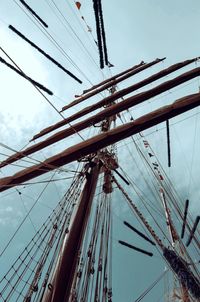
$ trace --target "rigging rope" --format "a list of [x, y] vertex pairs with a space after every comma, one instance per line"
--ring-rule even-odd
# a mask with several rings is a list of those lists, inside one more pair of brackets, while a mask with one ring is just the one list
[[[40, 193], [38, 197], [29, 210], [26, 215], [21, 222], [17, 228], [12, 236], [9, 240], [5, 247], [3, 249], [0, 254], [0, 257], [4, 254], [7, 249], [14, 238], [24, 223], [31, 212], [32, 210], [35, 206], [42, 195], [46, 189], [49, 183], [47, 183]], [[55, 171], [52, 176], [52, 178], [54, 177], [55, 173]]]
[[73, 291], [72, 296], [74, 299], [87, 301], [96, 299], [100, 299], [100, 301], [105, 301], [107, 296], [109, 302], [112, 295], [112, 286], [111, 273], [110, 269], [112, 260], [108, 256], [113, 254], [110, 247], [111, 235], [112, 230], [111, 227], [111, 200], [109, 196], [102, 192], [102, 183], [100, 189], [100, 194], [97, 201], [93, 205], [93, 211], [90, 218], [94, 222], [90, 230], [89, 225], [86, 229], [85, 238], [88, 238], [87, 243], [85, 242], [81, 249], [79, 259], [77, 265], [77, 276], [74, 281], [73, 287]]
[[[162, 167], [161, 163], [160, 163], [157, 158], [157, 162], [158, 162], [162, 172], [163, 175], [164, 173], [165, 185], [166, 193], [170, 199], [169, 200], [168, 202], [171, 201], [173, 205], [176, 210], [174, 213], [175, 213], [177, 220], [178, 218], [181, 224], [182, 221], [182, 205], [179, 205], [179, 203], [180, 197], [173, 195], [178, 193], [174, 192], [173, 194], [172, 189], [173, 187], [173, 191], [174, 190], [173, 186], [167, 176], [165, 172]], [[148, 145], [145, 145], [145, 149], [148, 146], [149, 149], [151, 147], [147, 141], [144, 142]], [[195, 241], [197, 245], [198, 247], [199, 245], [199, 244], [195, 237]], [[155, 155], [152, 149], [151, 148], [151, 152], [155, 157]], [[165, 182], [168, 181], [169, 183], [169, 184]], [[189, 224], [186, 226], [189, 227]], [[152, 170], [153, 172], [155, 171], [153, 170]], [[150, 167], [149, 164], [148, 166]], [[180, 220], [181, 217], [181, 222]], [[186, 251], [185, 252], [186, 254]]]
[[[54, 265], [50, 260], [50, 264], [47, 268], [46, 274], [42, 274], [42, 272], [46, 266], [45, 264], [48, 259], [48, 256], [53, 246], [55, 246], [53, 254], [51, 252], [51, 256], [55, 261], [55, 257], [58, 257], [58, 252], [66, 233], [67, 228], [72, 215], [75, 204], [79, 197], [84, 175], [79, 176], [75, 176], [74, 181], [69, 189], [50, 216], [47, 219], [40, 229], [35, 235], [28, 245], [14, 263], [10, 269], [0, 282], [2, 290], [1, 291], [1, 297], [6, 297], [6, 301], [10, 301], [10, 299], [14, 293], [18, 292], [18, 298], [14, 301], [18, 301], [22, 297], [27, 297], [28, 300], [34, 293], [43, 296], [44, 292], [40, 290], [38, 293], [39, 283], [42, 279], [48, 281], [47, 272], [50, 276], [50, 269]], [[22, 287], [19, 282], [25, 283]], [[46, 239], [48, 235], [48, 239]], [[47, 283], [45, 287], [46, 289]]]
[[154, 288], [162, 279], [168, 271], [169, 270], [165, 270], [150, 286], [135, 300], [135, 302], [139, 302], [140, 301]]
[[[76, 37], [80, 44], [82, 46], [86, 53], [89, 57], [95, 66], [96, 66], [98, 70], [99, 72], [99, 68], [92, 56], [88, 50], [85, 45], [79, 37], [76, 32], [65, 17], [61, 10], [59, 8], [56, 4], [54, 0], [51, 0], [54, 5], [59, 13], [62, 17], [68, 26], [75, 37]], [[104, 78], [104, 75], [102, 71], [101, 72], [101, 73]]]

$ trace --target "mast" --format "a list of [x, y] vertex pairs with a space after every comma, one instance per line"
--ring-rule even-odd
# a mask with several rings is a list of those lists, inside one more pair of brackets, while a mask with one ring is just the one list
[[164, 209], [166, 218], [166, 222], [169, 232], [172, 246], [174, 247], [176, 241], [178, 240], [178, 236], [176, 232], [173, 224], [171, 218], [170, 212], [168, 208], [165, 195], [164, 190], [161, 186], [160, 191], [161, 198], [163, 205]]
[[[163, 203], [164, 211], [165, 209], [166, 223], [169, 231], [170, 237], [170, 239], [173, 249], [178, 251], [179, 252], [184, 256], [185, 256], [184, 250], [182, 248], [179, 241], [179, 237], [175, 227], [172, 220], [169, 208], [168, 207], [167, 203], [164, 189], [161, 187], [160, 191], [161, 199]], [[190, 302], [189, 293], [187, 287], [185, 286], [180, 282], [181, 297], [183, 302]], [[176, 287], [174, 287], [174, 294], [176, 297]], [[175, 285], [176, 284], [176, 280], [174, 280]]]
[[[138, 82], [132, 82], [131, 86], [116, 92], [116, 84], [164, 60], [158, 59], [146, 64], [140, 58], [141, 63], [83, 91], [82, 95], [76, 95], [73, 102], [64, 104], [60, 112], [54, 105], [55, 99], [66, 98], [66, 94], [55, 95], [52, 101], [45, 97], [46, 101], [59, 113], [63, 120], [41, 131], [30, 142], [63, 126], [68, 128], [47, 137], [44, 141], [24, 148], [11, 156], [2, 154], [7, 159], [0, 163], [0, 168], [25, 158], [26, 167], [21, 166], [22, 170], [12, 176], [0, 178], [0, 192], [11, 188], [22, 196], [29, 190], [33, 193], [32, 184], [38, 183], [23, 183], [51, 171], [51, 177], [38, 182], [47, 182], [47, 186], [55, 180], [63, 180], [67, 178], [54, 179], [54, 174], [61, 172], [74, 174], [68, 197], [66, 193], [38, 232], [31, 220], [36, 213], [29, 217], [33, 207], [28, 210], [25, 217], [3, 251], [4, 252], [22, 225], [25, 226], [24, 222], [28, 217], [36, 232], [31, 243], [21, 254], [1, 281], [4, 287], [0, 292], [0, 297], [5, 301], [41, 302], [112, 302], [112, 266], [112, 245], [115, 238], [112, 233], [111, 193], [118, 188], [139, 222], [154, 240], [152, 242], [161, 254], [161, 260], [157, 266], [166, 261], [175, 279], [180, 283], [181, 293], [177, 289], [177, 295], [173, 297], [175, 302], [177, 298], [184, 302], [194, 301], [191, 295], [200, 302], [199, 272], [184, 245], [177, 232], [182, 210], [177, 199], [178, 194], [170, 183], [170, 180], [159, 162], [158, 169], [152, 166], [157, 154], [143, 153], [145, 146], [142, 131], [167, 120], [169, 167], [170, 160], [169, 119], [200, 105], [200, 93], [189, 95], [171, 104], [139, 117], [135, 121], [129, 108], [133, 108], [134, 115], [142, 111], [138, 110], [134, 106], [200, 75], [200, 68], [196, 68], [162, 84], [153, 83], [196, 60], [189, 60], [173, 65]], [[54, 32], [42, 28], [40, 40], [45, 43], [46, 39], [62, 54], [62, 61], [68, 64], [84, 76], [88, 82], [95, 82], [97, 69], [88, 68], [88, 58], [96, 65], [94, 53], [90, 51], [90, 47], [81, 35], [82, 29], [65, 18], [60, 5], [53, 2], [46, 14], [53, 13], [61, 29], [65, 29], [78, 44], [79, 48], [73, 46], [69, 53], [65, 48], [65, 41], [60, 41]], [[118, 163], [116, 145], [120, 141], [118, 153], [123, 156], [128, 145], [123, 140], [129, 137], [128, 144], [132, 142], [132, 155], [137, 164], [133, 172], [135, 178], [140, 172], [140, 164], [152, 171], [143, 192], [142, 182], [146, 175], [142, 172], [139, 181], [129, 177], [130, 168], [129, 157], [125, 157], [125, 171]], [[103, 59], [108, 67], [114, 66], [108, 62], [101, 0], [92, 0], [99, 10], [99, 21], [96, 17], [97, 33], [97, 40], [93, 39], [100, 53], [100, 67], [104, 66]], [[44, 162], [32, 157], [35, 163], [31, 163], [29, 155], [39, 151], [73, 135], [78, 134], [83, 141], [72, 145], [66, 139], [66, 145], [60, 153], [48, 158]], [[42, 53], [64, 71], [65, 71], [80, 83], [83, 83], [60, 65], [61, 64], [14, 28], [14, 26], [8, 26], [16, 33]], [[90, 98], [94, 96], [94, 104], [82, 104], [83, 109], [65, 117], [61, 112]], [[33, 84], [51, 95], [51, 91], [27, 76], [1, 58], [1, 61]], [[34, 27], [38, 21], [48, 29], [48, 25], [23, 0], [19, 0], [33, 15]], [[188, 245], [194, 236], [195, 244], [187, 250], [200, 248], [200, 242], [194, 233], [200, 219], [199, 215], [192, 229]], [[125, 185], [121, 185], [113, 175], [115, 171], [127, 185], [132, 185], [133, 190], [140, 186], [139, 190], [126, 192]], [[67, 169], [58, 169], [64, 165], [75, 162], [87, 162], [81, 170], [78, 163], [76, 169], [70, 169], [74, 163]], [[90, 127], [99, 127], [94, 136], [92, 131], [83, 138], [79, 132]], [[131, 122], [111, 130], [111, 123], [115, 124], [118, 116], [123, 124], [127, 117]], [[160, 199], [158, 187], [161, 187], [160, 193], [164, 209], [164, 213], [155, 202]], [[145, 209], [142, 204], [145, 194], [151, 203]], [[142, 286], [136, 279], [134, 286], [130, 288], [132, 292]], [[183, 229], [190, 230], [190, 220], [186, 221], [186, 214]], [[165, 219], [170, 236], [165, 234], [162, 223]], [[145, 250], [130, 245], [128, 246], [145, 254]], [[105, 98], [99, 96], [103, 92], [112, 94]], [[80, 59], [82, 46], [84, 51], [84, 62]], [[94, 29], [87, 25], [83, 16], [81, 17], [90, 32]], [[165, 273], [150, 286], [150, 292], [157, 282]], [[74, 1], [79, 11], [82, 3]], [[87, 115], [86, 119], [75, 122], [80, 117]], [[113, 36], [119, 47], [121, 41]], [[141, 237], [148, 239], [142, 232], [138, 231]], [[150, 84], [152, 85], [145, 92], [143, 88]], [[103, 110], [91, 116], [96, 109]], [[141, 295], [136, 301], [141, 301], [145, 297]], [[35, 203], [39, 200], [44, 191], [42, 191]], [[136, 162], [140, 154], [142, 161]], [[116, 169], [121, 168], [122, 176]], [[132, 136], [139, 133], [136, 140]], [[121, 297], [121, 302], [129, 299]], [[102, 74], [104, 78], [109, 70]], [[192, 177], [193, 160], [190, 175]], [[122, 264], [127, 264], [127, 258], [126, 258]], [[114, 231], [119, 232], [118, 225]], [[101, 33], [102, 42], [98, 39]], [[142, 276], [144, 284], [146, 276]], [[150, 200], [154, 195], [156, 200]], [[125, 97], [130, 93], [136, 94]], [[147, 253], [150, 257], [154, 253]], [[120, 207], [120, 216], [123, 214]], [[123, 279], [120, 270], [120, 279]], [[142, 88], [142, 92], [136, 92]], [[19, 185], [20, 189], [14, 189]], [[95, 100], [98, 96], [100, 101]], [[158, 178], [163, 175], [164, 179]]]
[[90, 164], [89, 172], [86, 172], [86, 182], [83, 189], [78, 206], [76, 213], [69, 229], [69, 233], [67, 233], [61, 251], [61, 253], [56, 266], [55, 273], [52, 277], [51, 286], [52, 290], [48, 292], [43, 301], [44, 302], [61, 302], [68, 301], [71, 294], [71, 288], [76, 267], [78, 255], [78, 251], [82, 243], [85, 228], [88, 222], [89, 217], [92, 203], [96, 187], [101, 166], [101, 162], [97, 159], [89, 163]]
[[[87, 163], [87, 166], [90, 171], [86, 173], [86, 182], [83, 189], [78, 206], [77, 211], [71, 224], [71, 227], [69, 227], [69, 233], [66, 235], [56, 267], [54, 274], [52, 277], [52, 291], [47, 293], [43, 302], [57, 302], [74, 301], [76, 298], [76, 293], [74, 293], [72, 289], [74, 280], [76, 276], [76, 272], [78, 261], [79, 253], [78, 253], [81, 248], [83, 242], [85, 230], [88, 223], [94, 196], [98, 180], [98, 177], [100, 173], [104, 158], [107, 154], [105, 149], [105, 155], [100, 155], [99, 151], [96, 156], [92, 161], [89, 157], [89, 163]], [[111, 165], [107, 162], [104, 166], [103, 173], [104, 171], [104, 181], [103, 190], [106, 195], [112, 192], [111, 175]], [[112, 120], [114, 120], [114, 116], [103, 121], [101, 127], [101, 131], [105, 132], [109, 130], [111, 125]]]

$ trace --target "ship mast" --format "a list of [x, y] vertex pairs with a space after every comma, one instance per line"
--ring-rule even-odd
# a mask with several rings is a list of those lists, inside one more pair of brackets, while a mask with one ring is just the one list
[[90, 162], [88, 171], [86, 171], [86, 182], [83, 189], [78, 206], [77, 210], [75, 214], [72, 222], [69, 228], [69, 233], [67, 233], [60, 254], [55, 270], [55, 273], [52, 277], [51, 286], [51, 290], [49, 290], [43, 301], [46, 302], [68, 301], [71, 293], [71, 288], [76, 268], [77, 261], [78, 255], [78, 251], [82, 243], [85, 228], [87, 224], [90, 213], [92, 202], [96, 187], [101, 166], [100, 160], [96, 157], [93, 161]]
[[[43, 302], [55, 302], [74, 301], [73, 286], [77, 272], [77, 266], [79, 258], [79, 252], [83, 243], [85, 230], [88, 223], [95, 191], [100, 173], [104, 173], [103, 192], [108, 195], [113, 191], [112, 182], [115, 182], [117, 186], [122, 192], [130, 207], [135, 212], [157, 244], [163, 253], [164, 257], [179, 280], [182, 292], [182, 302], [190, 302], [188, 290], [197, 296], [198, 283], [194, 275], [182, 258], [179, 253], [184, 256], [184, 249], [179, 243], [179, 237], [173, 223], [165, 196], [165, 191], [161, 187], [161, 199], [163, 203], [167, 223], [171, 239], [171, 243], [174, 250], [167, 248], [122, 187], [113, 176], [112, 170], [116, 170], [118, 166], [115, 154], [110, 146], [124, 139], [187, 111], [200, 105], [200, 93], [193, 94], [176, 101], [170, 105], [162, 107], [139, 118], [130, 123], [111, 129], [111, 123], [115, 121], [116, 115], [129, 108], [180, 84], [200, 75], [200, 68], [196, 68], [145, 92], [137, 94], [117, 103], [118, 93], [115, 94], [115, 87], [116, 81], [112, 79], [110, 82], [106, 83], [107, 87], [111, 87], [111, 95], [106, 99], [102, 100], [98, 107], [92, 106], [83, 113], [85, 114], [99, 108], [103, 105], [105, 109], [93, 116], [74, 125], [47, 139], [47, 142], [38, 143], [35, 149], [31, 147], [23, 152], [15, 154], [0, 164], [2, 167], [7, 164], [41, 149], [48, 145], [82, 130], [91, 125], [101, 122], [101, 130], [99, 134], [80, 143], [71, 147], [39, 164], [28, 168], [21, 171], [12, 176], [0, 179], [0, 192], [10, 188], [76, 160], [87, 160], [85, 172], [86, 179], [77, 208], [70, 223], [69, 229], [69, 233], [66, 233], [56, 264], [54, 272], [51, 277]], [[169, 73], [195, 61], [195, 58], [184, 62], [172, 67], [165, 72], [152, 78], [144, 83], [138, 83], [141, 87], [160, 77]], [[179, 272], [182, 269], [189, 280], [195, 284], [195, 288], [188, 286], [186, 287]], [[41, 132], [42, 135], [60, 127], [60, 124]], [[136, 90], [139, 86], [135, 85], [121, 94]], [[173, 259], [177, 260], [177, 267], [173, 267]], [[72, 118], [75, 119], [79, 116], [79, 112]], [[83, 101], [86, 98], [80, 98], [79, 101]], [[195, 237], [194, 238], [195, 242], [199, 244]], [[109, 295], [111, 302], [111, 291]], [[93, 95], [94, 92], [88, 92]]]
[[[111, 167], [116, 169], [117, 165], [112, 166], [113, 159], [105, 149], [103, 152], [98, 152], [96, 156], [91, 159], [90, 156], [85, 160], [89, 162], [86, 165], [87, 169], [85, 173], [86, 175], [86, 182], [82, 191], [77, 209], [70, 227], [62, 246], [60, 254], [53, 274], [51, 278], [51, 290], [47, 289], [48, 291], [44, 297], [43, 302], [72, 301], [76, 301], [76, 294], [72, 289], [77, 273], [77, 267], [79, 256], [79, 251], [83, 243], [84, 235], [91, 211], [94, 196], [100, 172], [104, 172], [104, 178], [103, 191], [107, 194], [112, 193], [111, 174]], [[109, 131], [112, 121], [115, 121], [116, 116], [111, 116], [103, 121], [101, 125], [101, 131], [104, 132]], [[114, 85], [111, 89], [111, 94], [115, 93]]]
[[[164, 188], [162, 187], [161, 186], [160, 191], [161, 198], [163, 205], [164, 209], [166, 218], [166, 223], [169, 231], [171, 244], [173, 248], [185, 258], [187, 259], [183, 248], [180, 243], [179, 238], [178, 232], [177, 232], [174, 224], [171, 217], [170, 211], [167, 204]], [[172, 298], [174, 299], [179, 296], [182, 302], [190, 302], [189, 293], [187, 288], [180, 282], [179, 284], [181, 293], [178, 292], [176, 286], [176, 279], [174, 279], [174, 285], [173, 296]]]

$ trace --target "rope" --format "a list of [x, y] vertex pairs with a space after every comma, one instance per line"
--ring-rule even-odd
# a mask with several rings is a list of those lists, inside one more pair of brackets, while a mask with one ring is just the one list
[[[6, 294], [6, 302], [14, 293], [18, 293], [18, 298], [15, 294], [15, 301], [21, 300], [21, 297], [26, 297], [28, 300], [33, 294], [40, 295], [44, 294], [43, 289], [37, 293], [39, 287], [43, 287], [38, 283], [44, 281], [43, 278], [47, 279], [47, 274], [50, 275], [50, 270], [55, 262], [55, 258], [57, 258], [59, 253], [60, 247], [65, 237], [66, 232], [66, 228], [70, 221], [73, 213], [75, 203], [79, 197], [84, 175], [75, 176], [74, 181], [67, 192], [49, 217], [23, 251], [0, 282], [1, 286], [3, 285], [3, 289], [1, 291], [1, 298]], [[54, 247], [54, 251], [51, 255], [54, 262], [50, 261], [49, 267], [45, 265], [50, 255], [50, 252]], [[46, 274], [41, 274], [47, 267]], [[35, 297], [34, 301], [38, 301]]]
[[[27, 13], [16, 1], [17, 0], [13, 0], [13, 1], [26, 15], [35, 25], [49, 41], [53, 44], [64, 57], [78, 70], [90, 84], [92, 84], [91, 82], [86, 75], [77, 65], [70, 57], [66, 52], [58, 43], [50, 33], [44, 28], [43, 29], [38, 26], [38, 25]], [[52, 31], [53, 34], [58, 38], [56, 34]], [[62, 40], [61, 42], [63, 42]]]
[[[17, 228], [12, 236], [9, 240], [5, 247], [3, 249], [1, 253], [0, 254], [0, 258], [3, 255], [9, 246], [24, 223], [29, 216], [32, 210], [35, 206], [42, 195], [46, 189], [49, 183], [47, 183], [43, 189], [34, 203], [27, 213], [25, 217], [24, 217], [22, 221]], [[52, 177], [53, 178], [55, 174], [55, 172]]]
[[158, 284], [168, 271], [169, 270], [165, 270], [150, 286], [133, 302], [138, 302], [142, 300], [154, 287]]
[[[37, 90], [49, 104], [61, 117], [61, 118], [65, 120], [65, 118], [53, 104], [38, 88], [34, 83], [32, 83]], [[24, 72], [19, 68], [19, 67], [11, 58], [2, 48], [3, 47], [0, 47], [0, 51], [1, 49], [2, 51], [11, 61], [25, 76]], [[72, 123], [67, 123], [70, 127], [71, 128], [73, 129], [74, 133], [78, 135], [82, 140], [84, 140], [83, 136], [78, 132], [74, 128], [71, 124]], [[28, 77], [27, 79], [30, 81]]]

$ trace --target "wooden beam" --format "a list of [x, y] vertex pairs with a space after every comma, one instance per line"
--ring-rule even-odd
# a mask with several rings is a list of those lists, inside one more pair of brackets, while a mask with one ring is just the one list
[[167, 120], [166, 123], [167, 141], [167, 147], [168, 161], [168, 167], [171, 167], [171, 155], [170, 140], [170, 133], [169, 120]]
[[196, 107], [200, 105], [200, 93], [190, 95], [180, 99], [170, 105], [162, 107], [156, 110], [141, 117], [134, 121], [118, 127], [114, 129], [107, 131], [85, 141], [73, 146], [58, 154], [44, 161], [44, 162], [25, 169], [17, 173], [12, 176], [3, 178], [0, 181], [0, 192], [36, 177], [40, 175], [44, 174], [59, 167], [74, 161], [80, 159], [84, 156], [94, 153], [112, 144], [120, 141], [133, 135], [167, 120], [180, 114]]
[[194, 234], [197, 228], [198, 224], [200, 220], [200, 216], [197, 216], [195, 222], [191, 231], [188, 239], [186, 243], [187, 248], [190, 244], [194, 236]]
[[183, 239], [184, 238], [185, 228], [187, 221], [187, 217], [189, 204], [189, 200], [187, 199], [185, 203], [185, 207], [184, 212], [183, 222], [181, 234], [181, 238]]
[[125, 74], [121, 77], [112, 80], [102, 86], [101, 86], [87, 94], [82, 96], [79, 98], [74, 100], [74, 101], [67, 105], [62, 108], [61, 112], [62, 112], [68, 109], [93, 96], [98, 94], [103, 91], [113, 86], [114, 86], [122, 81], [123, 81], [132, 76], [152, 66], [164, 60], [165, 58], [161, 59], [157, 59], [152, 62], [144, 64], [136, 68]]
[[128, 243], [121, 240], [117, 241], [122, 245], [123, 245], [129, 248], [137, 251], [138, 252], [142, 253], [151, 257], [154, 255], [152, 254], [154, 253], [150, 252], [147, 251], [132, 245]]
[[194, 77], [200, 75], [200, 68], [197, 70], [195, 69], [189, 72], [185, 73], [178, 77], [174, 79], [161, 84], [145, 92], [136, 95], [125, 100], [121, 102], [108, 107], [99, 113], [85, 120], [75, 124], [70, 128], [65, 129], [51, 136], [45, 140], [34, 145], [26, 149], [21, 152], [13, 154], [12, 156], [8, 158], [4, 161], [0, 163], [0, 168], [11, 163], [15, 162], [15, 161], [33, 153], [42, 149], [58, 141], [68, 137], [72, 135], [109, 117], [120, 112], [136, 105], [167, 90], [184, 82], [189, 80]]
[[87, 93], [107, 83], [110, 81], [114, 80], [119, 77], [120, 77], [129, 72], [145, 64], [142, 60], [141, 63], [138, 64], [133, 66], [130, 68], [113, 76], [95, 85], [94, 85], [90, 88], [83, 91], [83, 94]]
[[[99, 163], [95, 165], [87, 175], [87, 179], [79, 201], [79, 205], [76, 212], [65, 241], [62, 248], [62, 252], [58, 260], [58, 264], [56, 269], [56, 273], [54, 277], [53, 284], [52, 296], [50, 300], [52, 302], [65, 301], [69, 301], [69, 297], [71, 292], [71, 287], [75, 273], [77, 262], [78, 253], [81, 247], [84, 236], [84, 232], [87, 225], [91, 210], [92, 201], [94, 196], [98, 179], [100, 169], [100, 165]], [[49, 298], [45, 300], [49, 301]]]
[[[149, 84], [181, 68], [185, 67], [185, 66], [194, 62], [198, 59], [196, 57], [195, 59], [187, 60], [183, 62], [175, 64], [141, 81], [115, 93], [115, 94], [109, 96], [105, 98], [93, 105], [89, 106], [65, 119], [55, 124], [44, 129], [38, 134], [34, 136], [32, 140], [34, 140], [44, 135], [65, 125], [68, 123], [70, 123], [75, 120], [104, 106], [110, 104], [120, 98], [130, 93], [135, 91], [140, 88], [144, 87], [144, 86]], [[176, 81], [177, 77], [174, 80]]]

